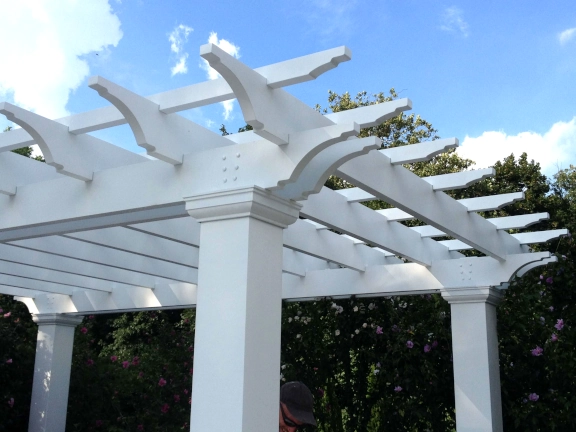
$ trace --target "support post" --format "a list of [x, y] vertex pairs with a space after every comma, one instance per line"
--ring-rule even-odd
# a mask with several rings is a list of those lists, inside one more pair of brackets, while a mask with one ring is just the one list
[[198, 432], [226, 431], [231, 432], [270, 432], [278, 429], [280, 357], [283, 228], [296, 221], [301, 206], [295, 202], [277, 198], [264, 189], [253, 187], [186, 198], [188, 213], [201, 223], [193, 385], [192, 394], [191, 431]]
[[450, 303], [451, 311], [456, 420], [457, 432], [503, 432], [499, 362], [496, 308], [503, 296], [500, 290], [489, 287], [468, 289], [449, 289], [442, 293], [443, 298]]
[[33, 319], [38, 325], [38, 331], [30, 412], [29, 423], [29, 432], [64, 432], [66, 427], [66, 420], [74, 334], [75, 327], [82, 322], [83, 316], [70, 316], [59, 314], [33, 315]]

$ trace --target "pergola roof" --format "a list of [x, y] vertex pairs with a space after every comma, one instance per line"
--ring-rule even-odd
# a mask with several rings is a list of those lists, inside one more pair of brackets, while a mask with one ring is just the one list
[[[355, 138], [361, 128], [374, 126], [412, 107], [407, 98], [323, 116], [281, 88], [310, 80], [352, 58], [349, 49], [341, 47], [253, 70], [212, 44], [201, 46], [201, 55], [224, 77], [144, 98], [103, 78], [94, 76], [88, 84], [113, 105], [53, 121], [8, 103], [0, 104], [0, 112], [22, 127], [0, 135], [0, 293], [17, 296], [34, 313], [91, 313], [195, 306], [201, 224], [188, 215], [197, 197], [211, 195], [225, 196], [228, 191], [254, 187], [268, 195], [301, 203], [300, 219], [284, 230], [283, 299], [304, 299], [325, 296], [365, 296], [435, 292], [457, 288], [499, 286], [508, 282], [517, 272], [555, 260], [548, 252], [531, 253], [528, 244], [545, 242], [568, 232], [564, 230], [511, 234], [507, 231], [522, 229], [549, 217], [546, 213], [484, 220], [477, 212], [497, 209], [524, 198], [523, 192], [456, 201], [442, 191], [463, 188], [494, 174], [492, 168], [420, 178], [402, 165], [426, 160], [458, 145], [456, 138], [382, 150], [377, 137]], [[179, 115], [179, 111], [227, 100], [236, 96], [247, 123], [255, 130], [223, 137]], [[138, 143], [153, 159], [138, 155], [94, 137], [87, 133], [128, 123]], [[35, 143], [42, 149], [46, 164], [8, 152]], [[357, 187], [336, 191], [323, 187], [326, 178], [334, 173]], [[396, 208], [373, 211], [360, 202], [375, 199], [385, 200]], [[466, 258], [458, 251], [475, 248], [486, 256]], [[428, 225], [409, 228], [399, 222], [415, 218]], [[449, 236], [455, 240], [438, 241], [434, 238]]]

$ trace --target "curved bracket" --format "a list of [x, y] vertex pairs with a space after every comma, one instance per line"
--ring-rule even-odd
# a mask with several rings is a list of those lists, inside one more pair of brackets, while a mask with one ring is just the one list
[[289, 140], [288, 135], [297, 131], [313, 129], [324, 126], [330, 126], [333, 122], [282, 89], [274, 89], [269, 86], [265, 77], [261, 75], [221, 49], [212, 43], [201, 46], [200, 54], [229, 84], [238, 100], [246, 122], [254, 128], [256, 134], [278, 145], [287, 144]]
[[324, 117], [337, 124], [355, 122], [359, 124], [361, 128], [371, 127], [376, 126], [387, 120], [392, 118], [400, 114], [404, 111], [413, 109], [411, 100], [407, 98], [403, 98], [383, 103], [376, 104], [338, 112], [325, 115]]
[[99, 95], [111, 102], [122, 114], [130, 125], [138, 145], [144, 148], [149, 155], [174, 165], [182, 164], [184, 154], [219, 147], [230, 145], [228, 140], [177, 114], [166, 114], [160, 111], [157, 104], [99, 76], [89, 78], [89, 86], [97, 91]]
[[291, 183], [286, 180], [278, 182], [278, 186], [274, 188], [270, 188], [275, 195], [286, 199], [301, 200], [305, 199], [311, 194], [319, 192], [326, 180], [334, 171], [337, 167], [354, 158], [366, 154], [370, 151], [379, 148], [381, 143], [378, 137], [367, 137], [360, 139], [350, 139], [333, 145], [327, 148], [315, 156], [306, 164], [295, 182]]
[[7, 118], [20, 126], [31, 135], [40, 148], [48, 165], [53, 166], [61, 174], [84, 181], [91, 181], [94, 172], [110, 168], [146, 161], [146, 158], [89, 135], [74, 135], [68, 131], [68, 127], [59, 123], [6, 102], [0, 104], [0, 113], [4, 114]]

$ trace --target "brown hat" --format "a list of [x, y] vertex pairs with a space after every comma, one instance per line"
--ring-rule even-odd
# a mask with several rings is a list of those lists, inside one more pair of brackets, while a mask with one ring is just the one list
[[306, 385], [298, 381], [295, 381], [282, 384], [280, 395], [280, 401], [284, 403], [290, 412], [296, 419], [304, 424], [316, 426], [316, 421], [313, 415], [313, 397], [311, 392]]

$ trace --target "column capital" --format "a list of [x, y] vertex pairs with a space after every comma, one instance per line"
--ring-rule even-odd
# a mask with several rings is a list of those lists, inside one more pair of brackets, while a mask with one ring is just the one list
[[475, 287], [471, 288], [450, 288], [442, 290], [441, 296], [450, 304], [475, 303], [487, 303], [496, 306], [502, 301], [504, 295], [502, 290], [492, 287]]
[[53, 325], [74, 327], [81, 323], [84, 317], [82, 316], [71, 315], [55, 314], [32, 314], [32, 318], [34, 322], [38, 325]]
[[187, 213], [200, 222], [205, 222], [246, 217], [250, 217], [284, 228], [293, 223], [297, 220], [302, 205], [294, 201], [280, 198], [262, 188], [256, 186], [245, 188], [222, 191], [188, 197], [184, 197]]

